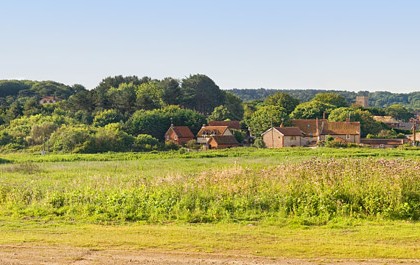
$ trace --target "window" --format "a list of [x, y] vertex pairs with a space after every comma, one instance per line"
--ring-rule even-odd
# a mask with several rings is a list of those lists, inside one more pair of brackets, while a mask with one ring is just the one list
[[290, 140], [291, 139], [292, 140], [296, 140], [296, 136], [291, 136]]
[[350, 139], [350, 135], [346, 135], [346, 139]]

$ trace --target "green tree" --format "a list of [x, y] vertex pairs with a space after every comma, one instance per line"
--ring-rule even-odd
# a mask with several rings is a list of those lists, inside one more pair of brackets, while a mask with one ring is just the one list
[[53, 151], [60, 152], [80, 152], [84, 147], [91, 137], [91, 130], [85, 125], [74, 125], [76, 126], [68, 125], [64, 125], [61, 127], [52, 134], [48, 142], [50, 147]]
[[300, 103], [298, 99], [292, 97], [288, 94], [282, 92], [278, 92], [274, 94], [266, 98], [266, 99], [263, 104], [281, 107], [283, 107], [289, 115], [296, 107]]
[[162, 109], [148, 110], [140, 110], [135, 112], [126, 123], [124, 127], [127, 132], [135, 136], [141, 134], [147, 134], [152, 136], [157, 139], [162, 140], [164, 139], [164, 135], [170, 126], [172, 121], [175, 126], [187, 126], [191, 129], [193, 133], [196, 133], [206, 121], [205, 117], [201, 114], [195, 111], [187, 109], [182, 109], [177, 106], [169, 106]]
[[139, 87], [131, 83], [122, 83], [116, 88], [113, 87], [108, 90], [107, 95], [109, 99], [111, 108], [115, 109], [124, 115], [129, 115], [133, 113], [136, 109], [136, 91]]
[[159, 140], [147, 134], [140, 134], [135, 138], [134, 143], [133, 150], [136, 151], [150, 151], [159, 149]]
[[183, 101], [182, 105], [187, 108], [193, 109], [203, 114], [208, 115], [219, 105], [224, 102], [225, 97], [224, 93], [220, 89], [214, 82], [213, 80], [206, 76], [200, 74], [196, 74], [182, 80], [182, 87]]
[[208, 121], [219, 121], [228, 120], [226, 119], [232, 120], [233, 118], [233, 116], [228, 109], [228, 108], [222, 105], [217, 107], [216, 107], [208, 118]]
[[41, 124], [36, 124], [32, 126], [30, 135], [30, 139], [28, 142], [33, 145], [37, 145], [45, 143], [50, 137], [52, 133], [56, 130], [58, 126], [52, 122], [44, 122]]
[[414, 114], [408, 110], [403, 105], [399, 104], [393, 104], [385, 109], [385, 112], [389, 115], [395, 118], [395, 119], [400, 120], [407, 122], [411, 119], [410, 118], [414, 117]]
[[93, 125], [97, 127], [102, 127], [108, 124], [122, 122], [123, 120], [123, 116], [118, 110], [112, 109], [108, 109], [110, 110], [104, 110], [99, 112], [94, 116]]
[[150, 110], [155, 109], [161, 108], [163, 106], [162, 95], [162, 91], [155, 80], [150, 82], [146, 83], [140, 85], [137, 89], [136, 93], [137, 97], [136, 101], [136, 105], [138, 109]]
[[175, 79], [169, 77], [160, 81], [158, 85], [160, 88], [162, 92], [162, 96], [161, 97], [165, 105], [180, 105], [182, 102], [182, 93], [181, 88], [179, 83], [180, 82]]
[[251, 129], [252, 134], [258, 137], [265, 131], [273, 126], [279, 126], [281, 123], [286, 124], [288, 123], [288, 116], [286, 111], [284, 108], [276, 106], [263, 106], [253, 113], [248, 125]]
[[89, 140], [84, 146], [83, 152], [89, 153], [110, 152], [108, 151], [119, 152], [126, 152], [132, 150], [135, 138], [123, 131], [120, 123], [112, 123], [107, 125], [104, 127], [99, 127], [96, 132]]
[[224, 92], [223, 90], [225, 99], [223, 105], [226, 107], [230, 114], [230, 115], [229, 119], [234, 120], [242, 120], [244, 115], [244, 108], [242, 104], [242, 100], [240, 98], [233, 94], [229, 92]]
[[33, 97], [26, 99], [25, 103], [23, 105], [23, 109], [22, 111], [23, 115], [28, 116], [29, 116], [41, 113], [41, 108], [37, 98]]
[[350, 116], [350, 121], [356, 121], [360, 122], [361, 128], [361, 137], [365, 137], [369, 134], [377, 134], [383, 129], [382, 125], [374, 120], [372, 115], [369, 111], [365, 110], [351, 108], [343, 107], [335, 109], [331, 112], [328, 118], [329, 121], [346, 121]]
[[347, 104], [345, 97], [337, 93], [325, 92], [327, 93], [322, 93], [316, 94], [312, 101], [317, 101], [328, 104], [333, 105], [336, 107], [346, 107], [348, 106], [348, 102]]
[[335, 108], [335, 106], [327, 103], [325, 103], [318, 101], [308, 101], [310, 102], [305, 102], [298, 105], [295, 109], [289, 116], [293, 119], [308, 119], [323, 118], [324, 113], [328, 114], [329, 113]]

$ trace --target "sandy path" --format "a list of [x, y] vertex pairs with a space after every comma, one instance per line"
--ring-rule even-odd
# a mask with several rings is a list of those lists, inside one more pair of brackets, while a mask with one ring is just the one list
[[142, 264], [164, 265], [175, 264], [173, 265], [184, 264], [220, 265], [224, 264], [235, 265], [255, 264], [266, 265], [276, 264], [299, 265], [297, 264], [308, 265], [321, 264], [325, 265], [329, 264], [352, 265], [360, 264], [363, 265], [379, 265], [392, 264], [407, 265], [420, 264], [420, 260], [356, 260], [334, 259], [336, 260], [320, 259], [303, 260], [299, 259], [274, 259], [244, 256], [228, 256], [213, 254], [191, 253], [171, 253], [144, 251], [120, 250], [92, 250], [80, 248], [56, 247], [43, 247], [0, 245], [0, 265], [53, 265], [57, 264], [76, 265], [84, 265], [99, 264], [103, 265]]

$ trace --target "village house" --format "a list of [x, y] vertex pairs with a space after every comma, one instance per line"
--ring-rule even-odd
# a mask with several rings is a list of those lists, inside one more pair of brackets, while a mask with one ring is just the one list
[[373, 119], [378, 122], [384, 123], [386, 125], [391, 128], [398, 128], [400, 124], [400, 121], [397, 120], [391, 116], [373, 116]]
[[200, 144], [205, 145], [206, 148], [224, 148], [231, 147], [239, 145], [239, 144], [233, 134], [229, 129], [228, 126], [208, 126], [204, 125], [197, 134], [197, 143]]
[[40, 105], [48, 104], [52, 104], [57, 102], [60, 100], [57, 97], [53, 96], [44, 96], [39, 102]]
[[173, 123], [171, 126], [165, 134], [165, 140], [173, 142], [179, 145], [184, 145], [189, 141], [194, 139], [194, 136], [189, 127], [185, 126], [173, 126]]
[[293, 127], [298, 127], [303, 133], [301, 145], [305, 146], [310, 145], [314, 145], [320, 141], [325, 141], [327, 136], [330, 136], [334, 138], [340, 138], [348, 143], [360, 144], [360, 136], [361, 132], [360, 127], [360, 122], [352, 122], [348, 121], [344, 122], [332, 122], [325, 119], [299, 119], [291, 121]]
[[299, 128], [295, 127], [285, 127], [279, 126], [281, 127], [272, 127], [262, 134], [262, 137], [266, 147], [271, 148], [293, 147], [298, 146], [302, 146], [302, 140], [303, 132]]

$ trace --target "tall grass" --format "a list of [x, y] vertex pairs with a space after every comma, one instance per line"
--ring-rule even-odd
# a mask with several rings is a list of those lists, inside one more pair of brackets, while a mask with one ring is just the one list
[[21, 165], [9, 164], [1, 165], [0, 192], [0, 215], [16, 218], [37, 218], [70, 220], [88, 222], [127, 222], [144, 221], [153, 223], [168, 222], [264, 222], [279, 223], [289, 220], [296, 220], [305, 224], [323, 224], [338, 218], [378, 218], [412, 220], [418, 221], [420, 216], [420, 161], [416, 158], [393, 159], [373, 158], [305, 158], [291, 162], [288, 157], [276, 161], [264, 157], [265, 162], [253, 163], [254, 159], [213, 158], [203, 159], [170, 159], [166, 161], [153, 160], [141, 163], [137, 161], [127, 162], [70, 162], [65, 165], [58, 163], [34, 163], [26, 162]]

